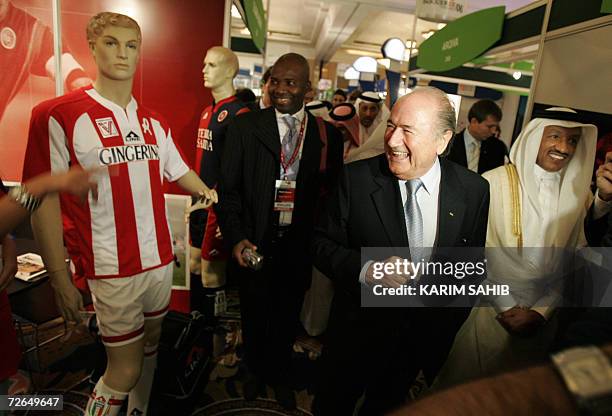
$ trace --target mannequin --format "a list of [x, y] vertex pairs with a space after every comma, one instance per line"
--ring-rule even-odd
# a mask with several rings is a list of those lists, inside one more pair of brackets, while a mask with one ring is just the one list
[[45, 171], [61, 172], [76, 164], [88, 169], [100, 166], [96, 175], [98, 199], [88, 198], [84, 205], [67, 196], [49, 195], [32, 217], [32, 226], [55, 292], [56, 302], [66, 321], [79, 324], [83, 303], [78, 290], [73, 286], [64, 258], [61, 213], [74, 222], [81, 242], [78, 252], [83, 261], [108, 362], [106, 371], [93, 389], [85, 414], [117, 415], [128, 394], [128, 414], [146, 414], [155, 367], [162, 320], [168, 308], [172, 279], [172, 245], [164, 206], [163, 179], [176, 182], [186, 191], [210, 204], [217, 201], [216, 192], [208, 188], [184, 162], [175, 146], [167, 123], [158, 115], [139, 105], [131, 95], [133, 80], [140, 54], [141, 32], [137, 22], [125, 15], [103, 11], [88, 22], [87, 39], [98, 71], [94, 85], [42, 103], [33, 109], [23, 180]]
[[[203, 70], [204, 86], [210, 89], [214, 100], [212, 104], [206, 107], [201, 115], [196, 144], [196, 170], [208, 187], [215, 188], [217, 184], [222, 151], [228, 126], [236, 116], [248, 111], [247, 106], [236, 97], [233, 80], [239, 70], [238, 59], [230, 49], [216, 45], [208, 50], [205, 57]], [[191, 282], [191, 308], [202, 312], [209, 324], [215, 325], [217, 317], [225, 312], [226, 307], [224, 286], [226, 281], [225, 272], [228, 255], [224, 246], [214, 210], [193, 210], [190, 218], [191, 252], [190, 260]]]

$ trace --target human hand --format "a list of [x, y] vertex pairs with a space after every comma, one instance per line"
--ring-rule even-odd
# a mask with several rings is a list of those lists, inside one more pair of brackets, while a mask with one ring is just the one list
[[542, 326], [546, 323], [545, 318], [537, 312], [527, 308], [521, 307], [517, 305], [509, 310], [502, 313], [497, 316], [498, 322], [512, 335], [528, 337], [533, 334]]
[[16, 246], [14, 241], [9, 235], [2, 241], [2, 269], [0, 272], [0, 292], [7, 288], [10, 284], [14, 278], [17, 271]]
[[253, 244], [247, 239], [243, 239], [235, 245], [232, 251], [232, 255], [236, 260], [241, 267], [248, 267], [248, 264], [244, 260], [242, 256], [243, 251], [247, 248], [252, 249], [250, 250], [256, 251], [258, 247]]
[[[365, 276], [365, 281], [369, 286], [382, 285], [383, 287], [398, 288], [407, 283], [410, 277], [413, 276], [413, 270], [412, 263], [408, 261], [408, 270], [404, 273], [396, 273], [397, 271], [395, 265], [399, 260], [403, 265], [404, 259], [397, 256], [392, 256], [381, 262], [375, 262], [370, 265]], [[385, 264], [390, 263], [394, 265], [391, 269], [393, 273], [385, 273]], [[375, 277], [375, 273], [379, 274]]]
[[604, 163], [597, 169], [596, 174], [596, 184], [599, 192], [599, 196], [602, 200], [607, 202], [612, 200], [612, 152], [608, 152], [606, 155], [606, 159]]
[[97, 184], [92, 176], [97, 173], [103, 168], [96, 168], [89, 170], [84, 170], [79, 167], [73, 167], [67, 172], [59, 174], [47, 174], [38, 176], [34, 178], [26, 183], [28, 191], [35, 196], [41, 197], [48, 193], [61, 192], [69, 193], [75, 195], [83, 201], [87, 199], [89, 192], [91, 192], [93, 200], [97, 200], [98, 195], [97, 190]]

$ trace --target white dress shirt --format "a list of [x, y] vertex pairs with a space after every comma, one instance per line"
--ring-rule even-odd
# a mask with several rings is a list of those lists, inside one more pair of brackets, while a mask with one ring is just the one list
[[472, 171], [477, 173], [479, 161], [480, 153], [481, 142], [473, 137], [469, 132], [467, 127], [464, 132], [464, 142], [466, 154], [467, 164], [467, 168]]

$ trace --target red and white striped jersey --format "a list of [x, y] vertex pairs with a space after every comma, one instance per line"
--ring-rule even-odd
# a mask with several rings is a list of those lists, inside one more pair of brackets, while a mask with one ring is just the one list
[[23, 177], [24, 181], [45, 171], [62, 172], [74, 165], [90, 168], [98, 166], [106, 167], [97, 177], [99, 199], [95, 201], [90, 197], [84, 204], [69, 195], [61, 195], [62, 214], [70, 218], [81, 241], [78, 250], [87, 278], [127, 277], [169, 263], [173, 258], [171, 237], [162, 187], [164, 178], [172, 182], [186, 174], [189, 169], [174, 143], [168, 126], [162, 117], [139, 106], [133, 97], [125, 109], [101, 96], [95, 89], [88, 87], [42, 103], [33, 108]]

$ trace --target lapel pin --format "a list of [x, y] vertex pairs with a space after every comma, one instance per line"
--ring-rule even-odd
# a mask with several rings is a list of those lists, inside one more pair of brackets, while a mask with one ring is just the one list
[[449, 215], [452, 216], [454, 216], [454, 213], [451, 211], [449, 211]]

